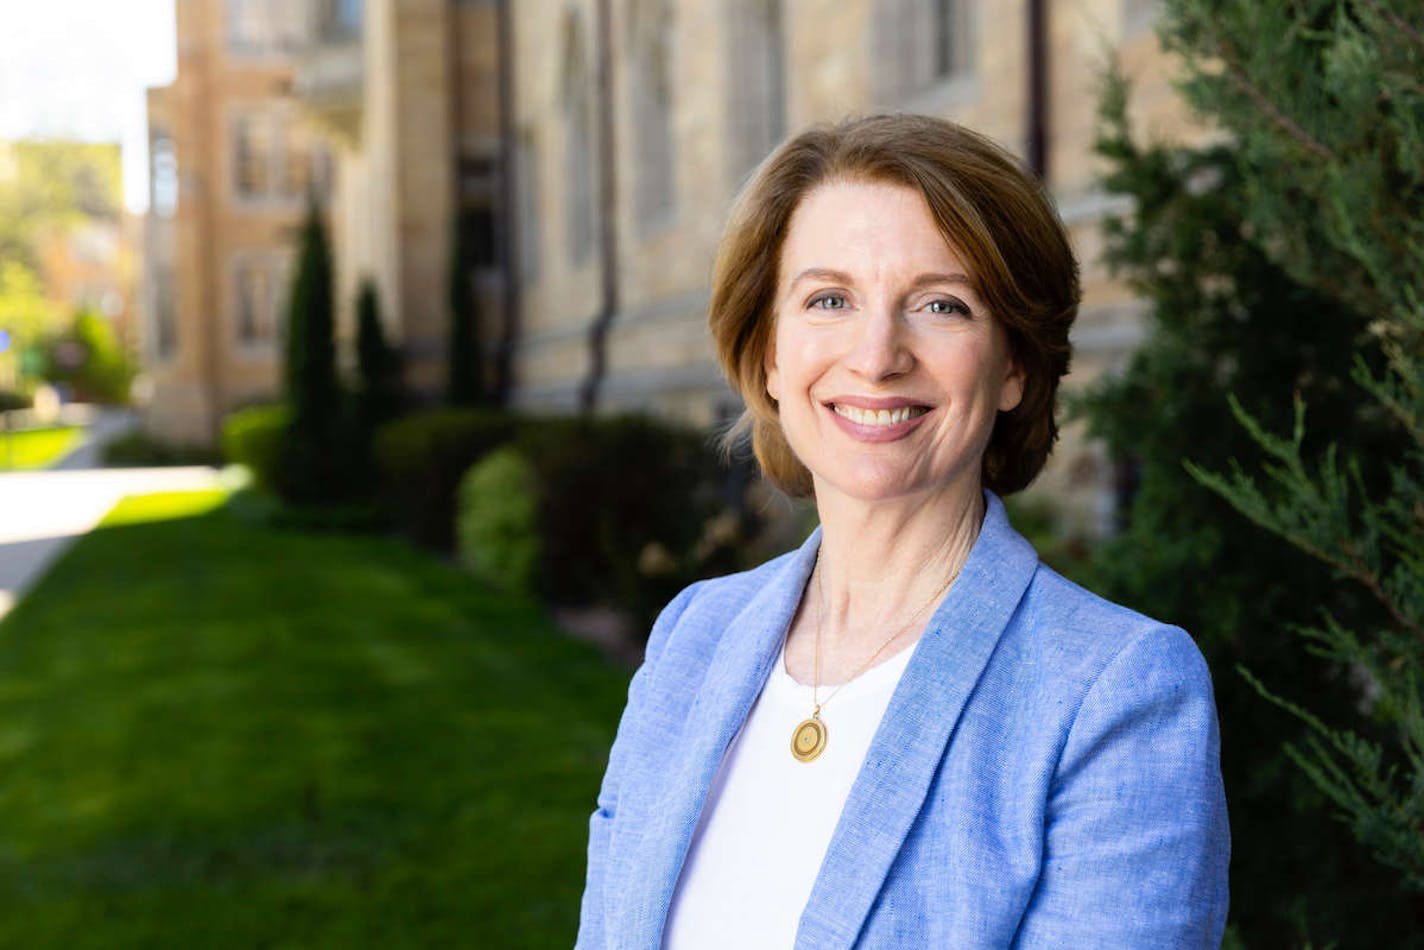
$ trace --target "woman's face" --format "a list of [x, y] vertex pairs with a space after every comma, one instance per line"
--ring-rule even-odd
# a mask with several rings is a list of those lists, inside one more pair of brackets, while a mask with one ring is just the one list
[[963, 258], [944, 240], [921, 193], [896, 184], [849, 180], [827, 182], [808, 192], [794, 213], [782, 248], [776, 300], [774, 343], [766, 361], [767, 391], [778, 404], [781, 425], [790, 446], [813, 475], [818, 501], [831, 492], [868, 502], [979, 490], [981, 462], [997, 413], [1015, 408], [1023, 394], [1022, 372], [1010, 355], [1006, 332], [982, 304]]

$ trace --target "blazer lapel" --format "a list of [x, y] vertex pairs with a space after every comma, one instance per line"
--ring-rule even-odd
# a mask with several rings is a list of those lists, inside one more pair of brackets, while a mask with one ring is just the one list
[[659, 947], [673, 893], [708, 794], [730, 742], [741, 727], [766, 680], [796, 610], [816, 556], [821, 533], [818, 527], [781, 569], [722, 630], [704, 682], [691, 707], [679, 738], [664, 793], [650, 806], [643, 833], [627, 857], [622, 901], [611, 911], [618, 919], [607, 932], [618, 935], [618, 947]]
[[800, 923], [796, 948], [852, 948], [882, 883], [920, 807], [965, 704], [1030, 581], [1039, 560], [1032, 547], [1010, 527], [1001, 502], [986, 491], [987, 509], [980, 535], [952, 588], [930, 621], [897, 687], [847, 800]]

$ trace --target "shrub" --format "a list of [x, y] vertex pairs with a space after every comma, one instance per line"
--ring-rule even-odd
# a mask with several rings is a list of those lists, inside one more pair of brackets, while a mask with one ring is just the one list
[[523, 594], [534, 594], [540, 547], [537, 528], [539, 498], [534, 470], [526, 458], [513, 446], [506, 446], [492, 451], [468, 470], [459, 487], [458, 543], [460, 560], [476, 577], [500, 589]]
[[229, 462], [244, 465], [251, 471], [254, 483], [259, 489], [281, 497], [284, 481], [282, 468], [284, 443], [291, 423], [291, 413], [286, 405], [258, 406], [236, 411], [226, 416], [223, 421], [221, 439], [223, 453]]
[[464, 473], [490, 451], [514, 438], [517, 422], [513, 415], [499, 411], [474, 409], [435, 409], [418, 412], [379, 427], [374, 438], [373, 454], [383, 500], [401, 532], [419, 544], [441, 551], [453, 551], [457, 488]]
[[596, 419], [576, 418], [532, 420], [523, 427], [516, 443], [534, 471], [538, 499], [537, 531], [540, 547], [536, 589], [545, 599], [562, 604], [609, 603], [629, 611], [641, 630], [657, 611], [688, 580], [719, 569], [714, 559], [726, 546], [700, 544], [722, 506], [720, 495], [722, 469], [702, 434], [636, 415]]
[[29, 409], [33, 404], [31, 397], [19, 392], [7, 390], [0, 390], [0, 412], [5, 412]]
[[103, 464], [107, 466], [176, 466], [199, 465], [218, 466], [223, 460], [221, 451], [207, 447], [168, 442], [141, 431], [135, 431], [109, 441], [102, 450]]

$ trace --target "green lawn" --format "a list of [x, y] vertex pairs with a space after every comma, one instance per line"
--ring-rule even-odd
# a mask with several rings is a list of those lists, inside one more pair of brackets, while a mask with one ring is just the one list
[[532, 606], [482, 592], [461, 573], [392, 541], [280, 532], [243, 522], [222, 505], [221, 493], [128, 499], [91, 535], [80, 541], [0, 626], [0, 946], [126, 947], [387, 946], [566, 947], [574, 942], [588, 819], [628, 677], [587, 646], [562, 638]]
[[57, 427], [7, 433], [0, 428], [0, 471], [41, 469], [53, 464], [78, 444], [83, 431], [77, 427]]

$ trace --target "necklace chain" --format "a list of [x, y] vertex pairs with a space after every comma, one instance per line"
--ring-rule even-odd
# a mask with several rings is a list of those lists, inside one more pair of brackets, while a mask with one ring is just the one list
[[949, 588], [957, 576], [958, 570], [953, 571], [943, 585], [920, 607], [911, 615], [909, 620], [880, 645], [856, 670], [849, 678], [836, 686], [824, 701], [819, 700], [820, 652], [822, 617], [825, 611], [823, 576], [819, 568], [820, 551], [818, 547], [816, 562], [812, 569], [816, 575], [818, 602], [817, 608], [813, 684], [813, 718], [849, 682], [868, 669], [889, 645], [912, 628], [919, 619]]

